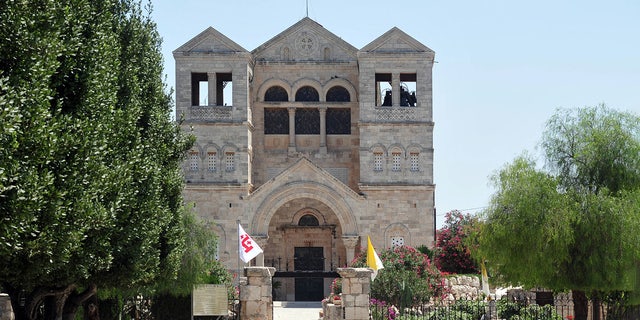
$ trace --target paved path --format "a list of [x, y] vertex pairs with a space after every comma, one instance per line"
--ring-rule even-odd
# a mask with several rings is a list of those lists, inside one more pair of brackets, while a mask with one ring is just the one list
[[316, 320], [320, 319], [319, 314], [322, 309], [320, 302], [296, 302], [278, 301], [274, 301], [274, 320]]

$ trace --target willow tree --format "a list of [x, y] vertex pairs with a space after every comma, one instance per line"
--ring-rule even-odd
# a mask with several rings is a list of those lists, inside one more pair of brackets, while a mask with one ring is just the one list
[[[541, 145], [544, 151], [545, 165], [541, 168], [528, 156], [519, 157], [498, 172], [493, 178], [496, 189], [486, 213], [486, 220], [480, 238], [480, 250], [504, 280], [529, 287], [543, 287], [556, 290], [573, 290], [576, 298], [584, 293], [594, 298], [605, 298], [609, 296], [632, 298], [638, 294], [637, 270], [640, 254], [640, 116], [631, 113], [617, 111], [601, 105], [597, 107], [566, 110], [560, 110], [548, 121]], [[639, 301], [632, 299], [624, 302], [635, 305]], [[581, 311], [577, 318], [586, 316]]]
[[0, 141], [0, 285], [10, 294], [17, 319], [32, 319], [43, 309], [45, 319], [72, 318], [80, 304], [86, 304], [85, 312], [95, 311], [95, 304], [88, 305], [98, 288], [133, 288], [147, 286], [162, 278], [175, 277], [183, 257], [184, 247], [181, 160], [192, 142], [170, 118], [172, 102], [162, 81], [162, 60], [159, 37], [154, 24], [137, 1], [129, 0], [94, 1], [88, 0], [1, 1], [0, 9]]

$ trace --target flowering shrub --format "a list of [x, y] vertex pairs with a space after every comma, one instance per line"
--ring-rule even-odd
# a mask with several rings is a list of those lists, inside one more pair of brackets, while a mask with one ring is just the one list
[[330, 287], [331, 293], [331, 294], [335, 295], [339, 295], [342, 291], [342, 279], [340, 278], [335, 278], [332, 282]]
[[[406, 246], [391, 249], [381, 252], [380, 257], [384, 265], [384, 269], [379, 270], [377, 276], [371, 285], [371, 296], [377, 299], [377, 301], [385, 301], [392, 305], [405, 307], [419, 305], [428, 301], [432, 297], [443, 297], [448, 292], [443, 283], [443, 279], [440, 273], [437, 269], [430, 261], [426, 255], [419, 252], [414, 248]], [[366, 267], [366, 252], [354, 260], [352, 267]]]
[[468, 214], [465, 215], [457, 210], [446, 213], [446, 217], [445, 226], [437, 232], [435, 263], [439, 270], [443, 272], [455, 274], [475, 274], [479, 273], [479, 269], [478, 265], [471, 256], [470, 249], [466, 242], [472, 232], [477, 225], [477, 220]]
[[390, 306], [384, 301], [373, 298], [370, 301], [371, 320], [393, 320], [397, 318], [398, 310], [394, 306]]
[[451, 320], [469, 320], [484, 319], [487, 303], [483, 301], [463, 300], [457, 300], [450, 306], [441, 308], [437, 308], [427, 314], [423, 319], [430, 320], [440, 320], [444, 319]]

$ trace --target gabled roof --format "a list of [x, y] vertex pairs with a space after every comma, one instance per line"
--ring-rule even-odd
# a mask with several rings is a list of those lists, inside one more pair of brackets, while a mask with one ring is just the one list
[[293, 182], [308, 182], [319, 183], [329, 187], [333, 190], [345, 195], [349, 195], [354, 198], [359, 198], [363, 197], [337, 178], [315, 164], [305, 157], [302, 157], [292, 165], [279, 174], [256, 189], [247, 197], [254, 197], [263, 192], [270, 192], [266, 190], [273, 190], [285, 185], [289, 185]]
[[362, 48], [359, 52], [382, 53], [405, 53], [409, 52], [424, 53], [433, 53], [435, 52], [398, 28], [394, 27], [388, 31]]
[[248, 51], [212, 27], [209, 27], [199, 34], [172, 52], [175, 54], [181, 52], [196, 52], [219, 53], [229, 53], [248, 52]]
[[304, 29], [312, 32], [319, 37], [325, 38], [330, 42], [346, 51], [355, 58], [358, 50], [350, 44], [326, 29], [320, 24], [308, 17], [305, 17], [296, 23], [272, 38], [253, 50], [251, 51], [254, 57], [259, 55], [269, 48], [283, 41], [288, 37]]

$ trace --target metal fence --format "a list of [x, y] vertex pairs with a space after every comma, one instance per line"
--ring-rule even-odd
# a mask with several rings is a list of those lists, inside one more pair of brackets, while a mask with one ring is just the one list
[[395, 306], [371, 298], [370, 309], [372, 320], [636, 320], [640, 319], [640, 308], [626, 308], [599, 303], [595, 306], [591, 301], [586, 305], [586, 309], [580, 307], [577, 311], [573, 299], [564, 297], [560, 299], [554, 298], [549, 300], [517, 301], [505, 298], [497, 301], [486, 301], [468, 300], [446, 301], [424, 305], [409, 307]]

